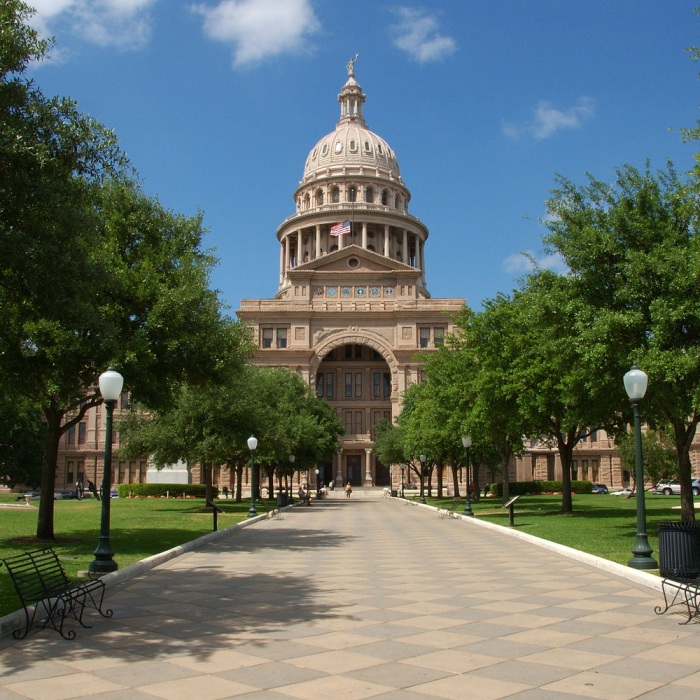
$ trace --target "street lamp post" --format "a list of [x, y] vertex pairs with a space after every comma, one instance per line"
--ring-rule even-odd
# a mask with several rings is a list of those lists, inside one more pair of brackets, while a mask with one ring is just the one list
[[628, 563], [629, 567], [645, 570], [658, 568], [658, 563], [651, 557], [652, 549], [649, 544], [646, 529], [645, 495], [640, 408], [640, 404], [646, 392], [649, 377], [635, 365], [624, 375], [623, 380], [626, 392], [633, 406], [635, 442], [635, 471], [637, 522], [637, 532], [634, 548], [632, 549], [633, 557]]
[[419, 456], [419, 460], [421, 464], [420, 483], [420, 503], [425, 504], [426, 502], [424, 492], [424, 481], [425, 465], [426, 457], [423, 453]]
[[404, 473], [406, 468], [406, 464], [401, 462], [400, 466], [401, 474], [401, 497], [403, 500], [404, 496], [404, 483], [405, 485], [404, 477]]
[[99, 543], [94, 552], [95, 559], [90, 563], [88, 569], [90, 573], [101, 574], [109, 573], [118, 569], [118, 564], [113, 560], [114, 552], [111, 545], [110, 538], [111, 479], [112, 443], [112, 430], [113, 412], [122, 391], [123, 383], [123, 377], [111, 367], [99, 376], [99, 385], [106, 409], [105, 437], [103, 483], [101, 506], [101, 521]]
[[315, 470], [316, 484], [316, 488], [317, 498], [318, 498], [320, 494], [319, 477], [320, 471], [317, 467]]
[[254, 454], [258, 444], [258, 440], [253, 435], [246, 441], [251, 454], [251, 464], [250, 468], [251, 474], [251, 492], [250, 507], [247, 516], [249, 519], [257, 516], [255, 504], [257, 493], [257, 483], [254, 459]]
[[291, 474], [290, 472], [290, 477], [287, 483], [288, 485], [288, 501], [291, 502], [293, 501], [292, 493], [293, 481], [294, 465], [296, 458], [294, 454], [289, 455], [290, 468]]
[[471, 492], [470, 494], [471, 486], [470, 463], [470, 448], [472, 444], [472, 439], [470, 435], [464, 435], [462, 438], [462, 443], [466, 452], [466, 496], [465, 507], [463, 513], [466, 516], [474, 516], [471, 505]]

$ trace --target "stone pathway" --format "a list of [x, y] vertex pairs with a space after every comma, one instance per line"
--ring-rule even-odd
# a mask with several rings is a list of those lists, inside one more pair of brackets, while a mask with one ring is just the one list
[[53, 700], [95, 696], [102, 700], [258, 698], [348, 699], [361, 698], [498, 698], [550, 700], [583, 698], [669, 700], [700, 697], [700, 625], [679, 626], [679, 615], [654, 615], [662, 596], [634, 571], [628, 577], [590, 565], [473, 520], [440, 519], [433, 510], [356, 493], [348, 500], [341, 493], [307, 507], [288, 509], [280, 516], [219, 533], [219, 538], [109, 589], [109, 605], [115, 612], [111, 620], [96, 618], [92, 630], [79, 629], [77, 638], [69, 642], [46, 630], [21, 641], [0, 639], [0, 700], [18, 699]]

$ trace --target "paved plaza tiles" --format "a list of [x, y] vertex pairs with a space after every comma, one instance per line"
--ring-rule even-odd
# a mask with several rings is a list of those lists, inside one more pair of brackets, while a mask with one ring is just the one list
[[343, 699], [362, 698], [498, 698], [547, 700], [585, 698], [666, 700], [700, 698], [700, 624], [680, 625], [679, 615], [653, 613], [661, 598], [656, 578], [621, 567], [590, 565], [591, 557], [573, 557], [557, 547], [542, 547], [507, 530], [473, 520], [440, 519], [434, 510], [355, 492], [350, 500], [339, 494], [311, 506], [286, 509], [279, 519], [267, 518], [206, 536], [196, 547], [129, 578], [130, 567], [110, 575], [109, 606], [115, 610], [113, 619], [95, 618], [93, 629], [79, 629], [75, 641], [65, 641], [48, 629], [20, 641], [0, 638], [0, 700], [59, 700], [82, 697], [116, 700], [259, 698]]

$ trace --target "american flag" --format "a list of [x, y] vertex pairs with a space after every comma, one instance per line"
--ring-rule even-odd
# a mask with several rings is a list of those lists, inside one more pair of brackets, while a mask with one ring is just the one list
[[346, 220], [331, 227], [330, 231], [330, 235], [336, 237], [342, 235], [349, 234], [351, 231], [351, 225], [350, 220]]

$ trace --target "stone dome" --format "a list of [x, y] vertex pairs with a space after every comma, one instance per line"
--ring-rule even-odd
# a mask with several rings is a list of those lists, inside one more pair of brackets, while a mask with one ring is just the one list
[[394, 181], [401, 181], [399, 166], [395, 153], [386, 141], [368, 128], [361, 112], [366, 96], [362, 93], [362, 89], [351, 72], [338, 97], [341, 108], [341, 115], [334, 131], [321, 138], [310, 151], [305, 164], [303, 182], [320, 177], [341, 174], [345, 175], [358, 174], [385, 178]]

